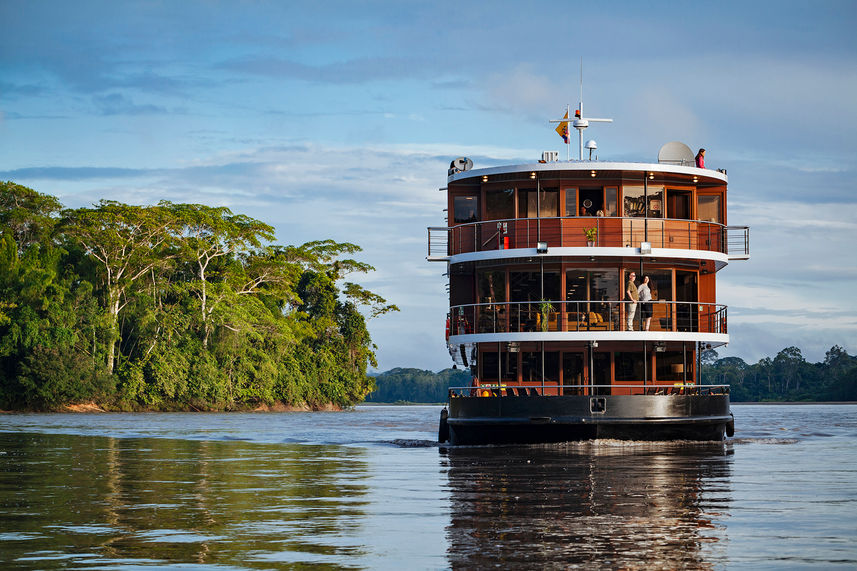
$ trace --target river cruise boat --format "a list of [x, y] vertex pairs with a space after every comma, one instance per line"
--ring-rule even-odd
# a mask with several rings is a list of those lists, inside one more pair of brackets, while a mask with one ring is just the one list
[[[441, 413], [439, 441], [454, 444], [544, 443], [605, 438], [640, 440], [722, 440], [734, 432], [728, 386], [701, 382], [699, 357], [704, 350], [728, 343], [727, 308], [716, 300], [716, 277], [730, 261], [749, 259], [749, 228], [727, 225], [727, 171], [697, 167], [693, 151], [680, 142], [663, 145], [656, 162], [646, 163], [583, 160], [581, 112], [559, 121], [561, 127], [576, 127], [581, 139], [579, 160], [560, 160], [557, 152], [546, 152], [533, 163], [475, 169], [467, 157], [454, 160], [447, 178], [447, 226], [428, 228], [428, 261], [446, 263], [449, 294], [447, 344], [455, 365], [470, 369], [473, 381], [467, 386], [450, 388], [448, 406]], [[592, 140], [585, 145], [591, 152], [596, 146]]]

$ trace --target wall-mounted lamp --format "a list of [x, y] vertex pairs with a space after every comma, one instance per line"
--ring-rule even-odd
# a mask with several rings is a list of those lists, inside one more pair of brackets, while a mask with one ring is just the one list
[[655, 173], [651, 172], [649, 174], [649, 179], [652, 180], [654, 179], [654, 174]]
[[536, 177], [536, 173], [535, 172], [531, 172], [530, 174], [530, 178], [533, 179], [537, 178]]
[[548, 252], [548, 247], [547, 242], [537, 242], [537, 253], [540, 254], [544, 254]]
[[698, 182], [698, 178], [699, 177], [695, 176], [693, 178], [693, 183], [697, 184], [696, 183]]
[[596, 172], [595, 170], [591, 170], [591, 177], [596, 177]]
[[484, 183], [488, 181], [488, 177], [487, 175], [483, 175], [482, 178], [482, 182]]

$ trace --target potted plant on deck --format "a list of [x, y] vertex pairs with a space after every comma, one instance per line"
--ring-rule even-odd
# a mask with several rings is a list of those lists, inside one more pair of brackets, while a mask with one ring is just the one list
[[547, 332], [549, 327], [549, 320], [550, 314], [556, 312], [556, 310], [551, 302], [546, 300], [541, 300], [538, 306], [539, 314], [537, 315], [539, 328], [543, 332]]
[[591, 228], [583, 228], [583, 232], [586, 238], [587, 242], [587, 246], [591, 247], [594, 246], [597, 239], [597, 235], [598, 231], [596, 226]]

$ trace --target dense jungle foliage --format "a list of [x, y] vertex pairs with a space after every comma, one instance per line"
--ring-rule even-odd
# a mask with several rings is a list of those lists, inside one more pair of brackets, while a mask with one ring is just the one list
[[[834, 346], [827, 352], [823, 362], [813, 364], [806, 361], [797, 347], [782, 349], [773, 359], [765, 357], [753, 366], [736, 357], [719, 358], [715, 350], [705, 351], [702, 356], [703, 384], [729, 384], [732, 402], [837, 401], [857, 401], [857, 357], [851, 356], [840, 346]], [[366, 397], [367, 402], [391, 403], [400, 402], [438, 403], [447, 401], [447, 391], [449, 386], [467, 386], [470, 381], [469, 371], [448, 369], [435, 373], [426, 370], [398, 368], [376, 375], [377, 389]]]
[[797, 347], [789, 347], [782, 350], [773, 358], [767, 357], [751, 365], [736, 357], [717, 358], [716, 350], [703, 353], [703, 383], [708, 384], [729, 384], [732, 402], [799, 401], [857, 401], [857, 357], [851, 356], [841, 347], [836, 345], [826, 352], [824, 360], [818, 363], [810, 363], [806, 361]]
[[366, 365], [377, 366], [364, 312], [371, 318], [398, 309], [379, 296], [344, 278], [349, 274], [372, 271], [372, 266], [346, 257], [361, 250], [357, 245], [326, 240], [295, 246], [274, 245], [273, 227], [223, 207], [162, 202], [154, 206], [135, 206], [104, 200], [90, 208], [65, 209], [56, 198], [8, 181], [0, 184], [0, 408], [47, 410], [71, 403], [92, 402], [117, 410], [229, 410], [279, 402], [299, 406], [347, 406], [361, 401], [374, 387]]
[[469, 370], [457, 369], [446, 369], [435, 373], [431, 371], [411, 368], [397, 368], [378, 374], [375, 378], [376, 389], [366, 397], [366, 402], [389, 403], [401, 402], [424, 403], [442, 403], [448, 401], [448, 387], [453, 386], [468, 386], [471, 381], [471, 375]]

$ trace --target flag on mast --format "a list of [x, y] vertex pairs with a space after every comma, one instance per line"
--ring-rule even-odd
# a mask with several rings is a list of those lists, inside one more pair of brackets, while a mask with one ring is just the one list
[[[555, 130], [563, 139], [565, 144], [569, 144], [569, 138], [568, 121], [564, 122], [560, 122]], [[568, 120], [569, 116], [569, 112], [567, 110], [563, 119]]]

